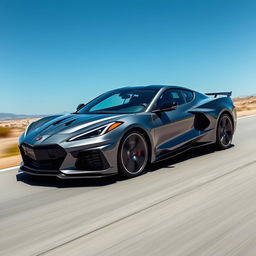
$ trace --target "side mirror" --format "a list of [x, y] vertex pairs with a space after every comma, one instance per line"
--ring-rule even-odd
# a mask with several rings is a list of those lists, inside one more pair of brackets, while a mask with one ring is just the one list
[[168, 103], [170, 102], [166, 102], [164, 103], [160, 106], [161, 107], [152, 111], [153, 113], [169, 111], [175, 110], [177, 107], [177, 102], [172, 102]]
[[86, 105], [82, 103], [83, 104], [80, 104], [78, 105], [76, 110], [78, 111], [84, 107]]
[[125, 99], [130, 99], [131, 95], [126, 93], [127, 94], [118, 94], [120, 95], [122, 99], [127, 100]]

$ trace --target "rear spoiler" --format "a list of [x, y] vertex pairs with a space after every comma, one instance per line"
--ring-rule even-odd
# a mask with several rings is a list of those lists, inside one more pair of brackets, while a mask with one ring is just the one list
[[223, 95], [229, 97], [231, 97], [232, 93], [232, 91], [228, 92], [220, 92], [208, 93], [204, 93], [208, 96], [214, 96], [215, 99], [217, 96]]

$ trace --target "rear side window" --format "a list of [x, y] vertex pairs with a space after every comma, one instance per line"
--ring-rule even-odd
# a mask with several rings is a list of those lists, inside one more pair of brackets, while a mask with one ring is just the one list
[[157, 105], [157, 107], [161, 107], [164, 103], [171, 103], [175, 102], [177, 105], [181, 105], [185, 103], [184, 98], [180, 90], [171, 89], [164, 92], [163, 93], [158, 100]]
[[194, 97], [194, 93], [192, 91], [182, 90], [182, 93], [187, 104], [188, 103], [192, 101]]

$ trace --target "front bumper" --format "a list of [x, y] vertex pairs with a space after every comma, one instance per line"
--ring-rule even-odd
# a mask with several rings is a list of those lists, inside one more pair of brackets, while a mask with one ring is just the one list
[[85, 179], [92, 178], [100, 178], [112, 176], [116, 174], [116, 172], [110, 173], [97, 172], [91, 173], [85, 172], [81, 174], [73, 174], [75, 173], [70, 174], [66, 174], [63, 172], [59, 170], [57, 170], [54, 172], [50, 172], [47, 170], [42, 170], [32, 169], [30, 166], [29, 168], [22, 163], [20, 167], [19, 173], [20, 172], [35, 176], [55, 177], [62, 179], [78, 179], [87, 178]]
[[20, 170], [25, 173], [38, 176], [54, 176], [62, 179], [81, 178], [96, 178], [109, 176], [117, 174], [117, 150], [115, 145], [107, 144], [100, 144], [90, 147], [80, 146], [76, 147], [64, 148], [59, 145], [52, 144], [32, 146], [22, 142], [20, 149], [23, 161], [20, 166]]

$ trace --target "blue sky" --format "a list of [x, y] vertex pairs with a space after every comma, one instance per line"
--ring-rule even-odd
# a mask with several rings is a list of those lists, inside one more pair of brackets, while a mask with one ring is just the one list
[[86, 1], [44, 0], [0, 0], [0, 112], [7, 112], [31, 114], [48, 114], [74, 110], [78, 103], [85, 102], [103, 92], [115, 88], [130, 85], [169, 84], [181, 85], [205, 92], [209, 91], [232, 90], [235, 96], [256, 94], [256, 1], [182, 0], [173, 1], [151, 0]]

